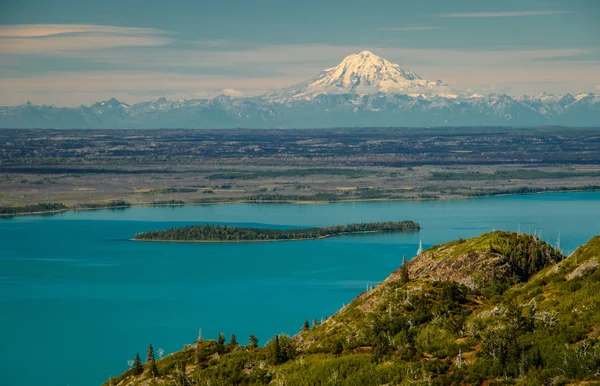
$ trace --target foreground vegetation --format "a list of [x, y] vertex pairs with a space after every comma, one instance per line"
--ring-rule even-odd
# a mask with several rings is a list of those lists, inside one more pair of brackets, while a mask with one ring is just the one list
[[316, 239], [349, 234], [372, 232], [418, 231], [420, 227], [418, 223], [411, 221], [403, 221], [401, 222], [383, 222], [354, 224], [317, 228], [293, 229], [242, 228], [238, 227], [209, 225], [208, 224], [139, 233], [135, 235], [135, 240], [172, 241], [211, 241], [234, 242], [300, 240]]
[[156, 361], [150, 346], [145, 365], [137, 360], [127, 372], [108, 381], [104, 385], [322, 385], [420, 385], [477, 384], [500, 385], [600, 384], [600, 236], [595, 237], [568, 257], [535, 236], [496, 231], [472, 239], [456, 241], [431, 248], [403, 265], [382, 283], [358, 296], [355, 300], [321, 323], [305, 321], [300, 332], [295, 337], [275, 336], [262, 348], [252, 335], [247, 345], [241, 345], [233, 334], [227, 344], [223, 333], [216, 341], [200, 339], [180, 351]]

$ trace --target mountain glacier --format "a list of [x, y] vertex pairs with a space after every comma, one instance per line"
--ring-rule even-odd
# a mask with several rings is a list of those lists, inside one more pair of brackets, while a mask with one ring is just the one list
[[113, 98], [87, 106], [65, 108], [27, 103], [19, 106], [0, 107], [0, 127], [7, 128], [262, 128], [360, 127], [393, 126], [408, 127], [449, 126], [486, 126], [490, 125], [521, 126], [556, 125], [590, 127], [600, 125], [600, 94], [589, 93], [557, 95], [544, 93], [534, 96], [515, 97], [504, 94], [465, 94], [456, 91], [440, 80], [432, 81], [423, 79], [416, 74], [367, 51], [350, 55], [336, 66], [325, 70], [308, 81], [259, 96], [247, 98], [233, 98], [224, 94], [213, 98], [170, 101], [165, 98], [129, 105]]
[[382, 93], [414, 94], [442, 92], [449, 92], [448, 86], [439, 80], [435, 82], [424, 80], [412, 71], [403, 69], [398, 65], [390, 62], [368, 51], [364, 51], [360, 53], [347, 56], [341, 63], [334, 67], [323, 71], [319, 75], [304, 83], [267, 94], [262, 98], [272, 102], [281, 102], [302, 99], [309, 100], [320, 94], [353, 94], [368, 95]]

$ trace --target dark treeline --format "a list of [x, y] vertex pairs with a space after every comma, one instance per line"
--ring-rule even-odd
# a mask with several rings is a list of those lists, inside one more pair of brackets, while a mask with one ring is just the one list
[[74, 209], [101, 209], [120, 208], [129, 207], [132, 205], [126, 201], [120, 200], [107, 202], [97, 203], [79, 203], [74, 206]]
[[[61, 174], [74, 174], [78, 175], [91, 174], [131, 174], [133, 175], [155, 173], [182, 173], [181, 171], [166, 169], [121, 169], [115, 168], [71, 167], [19, 167], [8, 166], [0, 166], [0, 173], [40, 174], [46, 175]], [[42, 160], [32, 160], [32, 164], [40, 164]], [[50, 162], [52, 161], [47, 159], [43, 162]], [[22, 162], [23, 165], [28, 165], [28, 163]]]
[[205, 177], [210, 180], [230, 179], [247, 180], [259, 178], [272, 178], [283, 177], [300, 176], [302, 177], [316, 175], [343, 175], [352, 178], [358, 178], [369, 174], [369, 171], [357, 169], [329, 168], [322, 168], [306, 169], [269, 170], [253, 172], [242, 171], [215, 173]]
[[176, 206], [183, 205], [186, 203], [185, 202], [181, 200], [172, 199], [170, 200], [162, 200], [154, 201], [151, 203], [152, 205], [161, 206]]
[[340, 196], [332, 193], [326, 193], [321, 192], [311, 195], [291, 195], [269, 194], [261, 194], [249, 196], [246, 197], [245, 200], [251, 202], [281, 202], [304, 201], [329, 201], [331, 202], [340, 200]]
[[34, 213], [60, 211], [68, 209], [64, 204], [60, 203], [40, 203], [40, 204], [20, 206], [18, 207], [0, 207], [0, 215], [14, 215], [32, 213]]
[[531, 170], [511, 170], [513, 171], [500, 170], [493, 173], [466, 173], [444, 172], [432, 172], [431, 180], [439, 180], [443, 181], [452, 180], [496, 180], [519, 179], [523, 179], [527, 180], [534, 179], [555, 179], [562, 178], [585, 177], [596, 177], [600, 176], [600, 172], [551, 172], [533, 169]]
[[8, 207], [0, 207], [0, 215], [5, 216], [10, 216], [41, 213], [49, 213], [60, 212], [68, 210], [102, 209], [121, 208], [131, 207], [131, 204], [122, 200], [117, 200], [115, 201], [97, 203], [78, 203], [71, 207], [65, 205], [61, 203], [43, 203], [31, 205]]
[[568, 192], [575, 191], [573, 192], [586, 191], [596, 191], [600, 190], [600, 185], [584, 185], [586, 186], [572, 187], [524, 187], [505, 189], [489, 189], [485, 191], [471, 192], [456, 192], [459, 194], [463, 194], [470, 197], [481, 197], [501, 195], [530, 194], [550, 192]]
[[347, 234], [367, 232], [415, 231], [420, 229], [419, 223], [411, 221], [403, 221], [401, 222], [384, 222], [353, 224], [319, 228], [293, 229], [282, 230], [278, 229], [244, 228], [225, 226], [207, 225], [200, 225], [139, 233], [135, 236], [136, 240], [184, 241], [257, 241], [311, 239]]

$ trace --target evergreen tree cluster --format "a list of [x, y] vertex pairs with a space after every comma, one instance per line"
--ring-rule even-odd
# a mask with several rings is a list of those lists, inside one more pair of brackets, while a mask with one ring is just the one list
[[524, 234], [520, 235], [512, 234], [508, 238], [504, 237], [496, 242], [490, 240], [490, 251], [502, 255], [503, 261], [509, 264], [512, 273], [517, 282], [525, 282], [542, 269], [550, 265], [561, 261], [564, 257], [560, 252], [547, 243], [534, 236]]
[[292, 359], [296, 356], [296, 349], [293, 343], [289, 337], [285, 335], [276, 335], [266, 344], [267, 355], [268, 361], [273, 365], [277, 365], [282, 364]]
[[182, 241], [257, 241], [311, 239], [347, 234], [369, 232], [415, 231], [420, 229], [419, 224], [412, 221], [404, 221], [400, 222], [384, 222], [355, 224], [318, 228], [296, 229], [275, 229], [245, 228], [211, 225], [199, 225], [140, 233], [136, 235], [134, 239], [141, 240]]
[[61, 203], [42, 203], [38, 204], [30, 205], [15, 207], [10, 207], [4, 206], [0, 207], [0, 215], [9, 215], [7, 216], [29, 213], [50, 212], [55, 211], [59, 211], [68, 209], [68, 207]]

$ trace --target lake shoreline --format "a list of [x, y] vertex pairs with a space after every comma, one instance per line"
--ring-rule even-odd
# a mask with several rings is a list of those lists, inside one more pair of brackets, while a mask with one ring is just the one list
[[[245, 342], [250, 333], [266, 343], [277, 330], [293, 337], [304, 321], [331, 315], [368, 288], [375, 287], [401, 265], [404, 255], [408, 261], [415, 256], [421, 241], [423, 250], [454, 240], [467, 239], [494, 230], [517, 232], [540, 235], [553, 244], [559, 235], [565, 256], [599, 232], [600, 192], [503, 197], [483, 197], [477, 200], [368, 202], [337, 205], [270, 205], [198, 206], [163, 208], [142, 207], [131, 210], [68, 212], [58, 215], [23, 217], [0, 222], [4, 279], [1, 284], [7, 322], [11, 327], [4, 340], [7, 347], [23, 348], [18, 355], [31, 355], [44, 374], [29, 371], [31, 366], [16, 359], [15, 353], [7, 351], [0, 355], [9, 366], [7, 376], [25, 380], [24, 384], [63, 385], [67, 382], [86, 386], [105, 382], [108, 373], [128, 370], [127, 361], [146, 348], [149, 342], [168, 353], [180, 350], [183, 342], [194, 342], [201, 327], [204, 339], [215, 339], [221, 331], [228, 338], [232, 333]], [[411, 218], [422, 226], [419, 232], [354, 235], [310, 241], [285, 243], [136, 243], [128, 240], [140, 232], [205, 223], [230, 227], [272, 228], [285, 230]], [[40, 346], [31, 332], [39, 328], [40, 319], [44, 325], [44, 344]], [[97, 345], [86, 357], [80, 354], [82, 342]], [[269, 319], [253, 310], [278, 309]], [[109, 325], [112, 331], [99, 341], [94, 337]], [[127, 322], [114, 324], [115, 316]], [[91, 361], [103, 366], [86, 367]], [[157, 305], [167, 307], [157, 312]]]
[[490, 197], [519, 196], [523, 196], [552, 193], [572, 193], [599, 192], [600, 189], [582, 189], [578, 190], [570, 189], [558, 189], [538, 192], [524, 193], [503, 193], [475, 196], [451, 196], [431, 198], [382, 198], [360, 199], [320, 200], [255, 200], [239, 199], [227, 201], [219, 201], [203, 203], [176, 203], [172, 204], [156, 203], [128, 203], [128, 205], [109, 207], [87, 208], [82, 208], [68, 207], [64, 209], [44, 211], [26, 212], [11, 214], [0, 214], [0, 219], [21, 216], [51, 215], [68, 212], [87, 211], [93, 211], [115, 209], [125, 209], [135, 207], [168, 207], [191, 206], [228, 205], [229, 204], [241, 204], [245, 203], [250, 204], [283, 204], [306, 205], [319, 205], [343, 203], [356, 202], [399, 202], [422, 201], [449, 201], [471, 199], [476, 199]]

